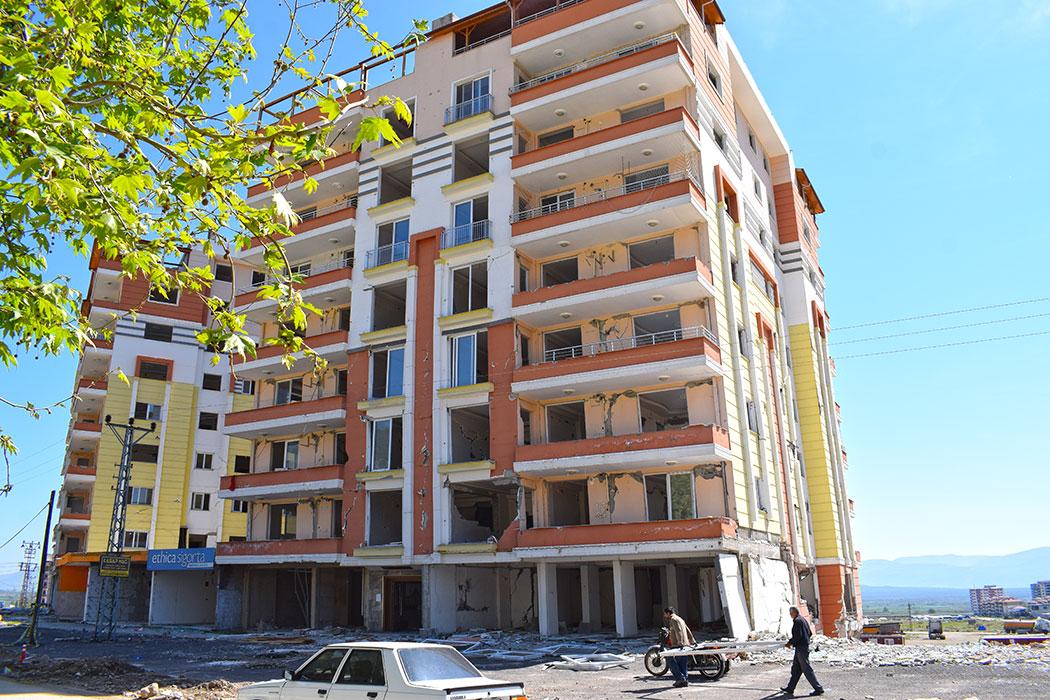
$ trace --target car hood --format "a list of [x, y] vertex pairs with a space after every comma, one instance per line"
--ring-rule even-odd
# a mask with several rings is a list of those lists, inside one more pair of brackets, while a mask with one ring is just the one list
[[275, 679], [251, 684], [240, 689], [238, 693], [238, 697], [242, 697], [248, 694], [270, 694], [277, 695], [286, 682], [284, 679]]

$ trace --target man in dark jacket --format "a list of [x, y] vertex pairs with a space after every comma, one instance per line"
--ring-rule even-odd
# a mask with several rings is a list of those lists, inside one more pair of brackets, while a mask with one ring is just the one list
[[808, 622], [800, 616], [798, 609], [793, 606], [788, 609], [793, 621], [791, 637], [786, 646], [794, 649], [794, 655], [789, 684], [780, 690], [787, 696], [792, 696], [801, 676], [804, 675], [813, 688], [811, 695], [816, 696], [821, 695], [825, 692], [817, 679], [809, 661], [809, 644], [812, 634]]

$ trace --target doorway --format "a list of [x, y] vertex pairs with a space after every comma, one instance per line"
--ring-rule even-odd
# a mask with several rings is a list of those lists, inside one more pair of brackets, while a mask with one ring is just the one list
[[386, 576], [384, 580], [384, 631], [393, 631], [417, 630], [422, 627], [422, 589], [421, 576]]

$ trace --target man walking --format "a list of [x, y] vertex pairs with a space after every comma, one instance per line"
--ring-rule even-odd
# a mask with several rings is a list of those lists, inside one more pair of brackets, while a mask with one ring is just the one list
[[808, 622], [800, 616], [799, 610], [793, 606], [788, 609], [793, 622], [791, 637], [786, 646], [794, 649], [794, 656], [788, 685], [780, 690], [787, 696], [792, 697], [801, 676], [804, 675], [813, 688], [812, 696], [818, 696], [823, 694], [824, 690], [817, 679], [809, 661], [809, 644], [812, 634]]
[[[682, 618], [678, 615], [673, 607], [666, 607], [664, 611], [664, 620], [669, 632], [669, 644], [671, 648], [678, 648], [688, 645], [695, 644], [695, 640], [688, 626]], [[666, 661], [675, 680], [673, 687], [679, 688], [688, 686], [688, 656], [667, 656]]]

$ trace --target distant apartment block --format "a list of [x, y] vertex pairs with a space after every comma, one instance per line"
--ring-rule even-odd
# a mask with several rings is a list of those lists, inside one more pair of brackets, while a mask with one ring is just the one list
[[[801, 169], [729, 33], [717, 3], [682, 0], [522, 0], [436, 21], [426, 43], [391, 62], [366, 61], [348, 72], [363, 88], [348, 97], [331, 145], [338, 154], [306, 168], [318, 187], [308, 193], [300, 176], [252, 186], [249, 201], [265, 204], [277, 186], [303, 218], [285, 244], [307, 300], [324, 310], [303, 333], [331, 368], [319, 379], [302, 358], [286, 368], [275, 349], [232, 367], [238, 378], [256, 385], [255, 396], [224, 413], [222, 431], [249, 456], [245, 468], [225, 469], [218, 495], [245, 510], [247, 539], [218, 538], [217, 624], [223, 627], [357, 625], [377, 630], [494, 628], [612, 630], [623, 636], [659, 625], [662, 607], [674, 604], [693, 626], [720, 627], [737, 636], [782, 626], [786, 605], [799, 604], [831, 635], [854, 628], [861, 613], [845, 454], [834, 393], [817, 216], [825, 210], [808, 175]], [[350, 147], [363, 102], [383, 94], [402, 97], [415, 111], [412, 124], [393, 120], [401, 142]], [[257, 297], [263, 248], [238, 252], [234, 306], [272, 334], [274, 303]], [[319, 124], [314, 109], [294, 118]]]
[[972, 613], [980, 615], [1002, 615], [1002, 602], [1006, 597], [1003, 587], [987, 585], [983, 587], [970, 589], [970, 602]]
[[1031, 592], [1030, 597], [1033, 599], [1050, 597], [1050, 580], [1045, 580], [1043, 581], [1038, 581], [1030, 585], [1030, 590]]

